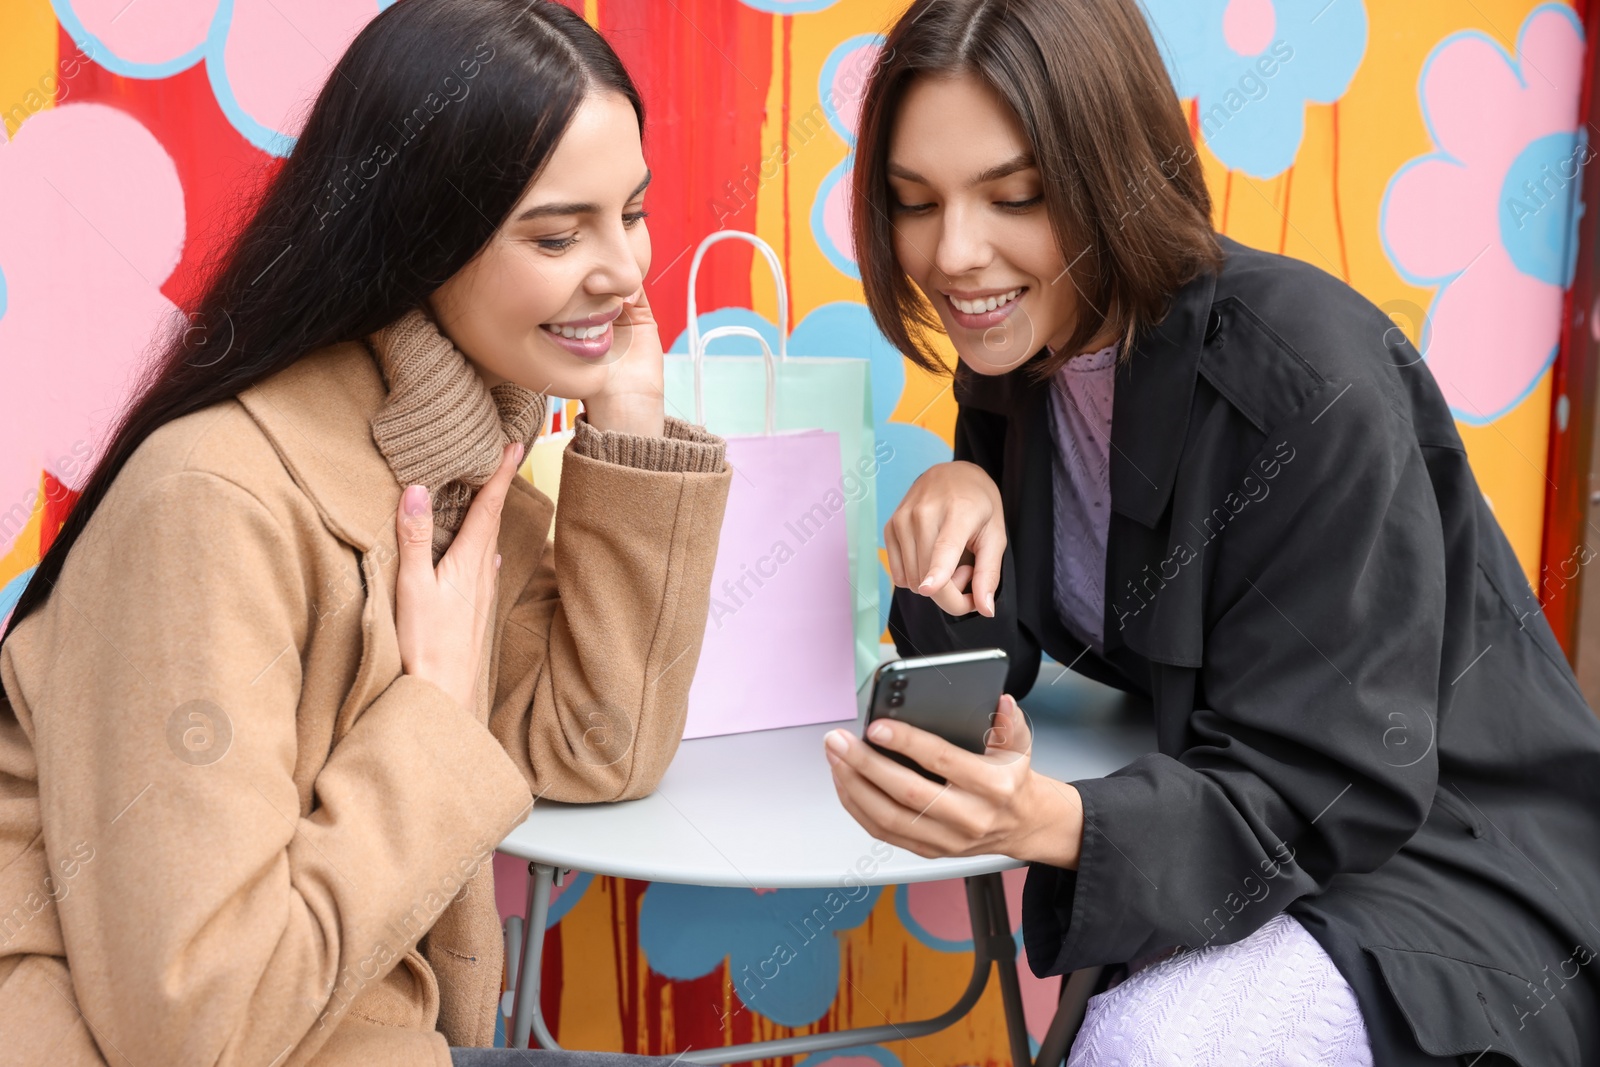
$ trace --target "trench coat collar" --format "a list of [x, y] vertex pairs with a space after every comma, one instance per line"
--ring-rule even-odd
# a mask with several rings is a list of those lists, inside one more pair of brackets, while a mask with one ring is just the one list
[[1110, 461], [1111, 507], [1151, 529], [1156, 525], [1171, 495], [1186, 434], [1201, 351], [1215, 323], [1210, 312], [1218, 277], [1206, 271], [1177, 290], [1163, 319], [1135, 341], [1130, 357], [1117, 365], [1114, 387]]
[[395, 540], [394, 524], [401, 488], [372, 436], [370, 421], [388, 396], [376, 359], [363, 341], [336, 344], [308, 354], [271, 377], [242, 391], [238, 398], [269, 439], [298, 484], [304, 489], [331, 532], [363, 552]]

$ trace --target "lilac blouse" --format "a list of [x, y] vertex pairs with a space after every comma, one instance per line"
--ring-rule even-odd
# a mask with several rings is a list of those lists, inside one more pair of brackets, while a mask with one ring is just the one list
[[1101, 654], [1104, 598], [1103, 586], [1110, 507], [1109, 460], [1114, 374], [1118, 344], [1073, 357], [1052, 377], [1049, 408], [1052, 433], [1057, 445], [1053, 462], [1055, 579], [1053, 597], [1063, 622], [1073, 634]]

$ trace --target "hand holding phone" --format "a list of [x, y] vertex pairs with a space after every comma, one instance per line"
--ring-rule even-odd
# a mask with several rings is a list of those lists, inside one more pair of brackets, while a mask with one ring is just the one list
[[871, 698], [863, 728], [863, 740], [880, 753], [942, 785], [946, 779], [927, 770], [909, 758], [865, 739], [865, 730], [879, 718], [896, 719], [929, 732], [976, 755], [985, 752], [994, 713], [1003, 691], [1009, 663], [1003, 649], [994, 648], [891, 661], [880, 666], [875, 674]]

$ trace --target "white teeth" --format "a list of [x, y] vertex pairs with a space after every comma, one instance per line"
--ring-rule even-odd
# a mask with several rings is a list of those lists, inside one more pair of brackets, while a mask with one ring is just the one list
[[959, 310], [967, 314], [979, 314], [994, 310], [1012, 301], [1022, 293], [1023, 287], [1012, 290], [1005, 294], [977, 300], [964, 300], [953, 297], [949, 298], [952, 304]]
[[609, 327], [605, 325], [589, 327], [579, 327], [546, 325], [542, 328], [565, 338], [587, 340], [597, 339], [603, 335]]

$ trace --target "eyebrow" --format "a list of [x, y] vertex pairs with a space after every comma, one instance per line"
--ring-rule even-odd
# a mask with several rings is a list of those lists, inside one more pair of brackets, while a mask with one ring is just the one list
[[[592, 201], [542, 204], [525, 210], [518, 215], [514, 221], [518, 222], [545, 217], [600, 213], [601, 207]], [[625, 199], [631, 201], [643, 193], [652, 180], [652, 174], [648, 169], [643, 179]]]
[[[998, 180], [1023, 170], [1036, 167], [1036, 162], [1031, 153], [1025, 152], [979, 173], [966, 184], [970, 186]], [[924, 185], [932, 184], [922, 176], [898, 164], [891, 162], [887, 168], [889, 174], [894, 177]]]

